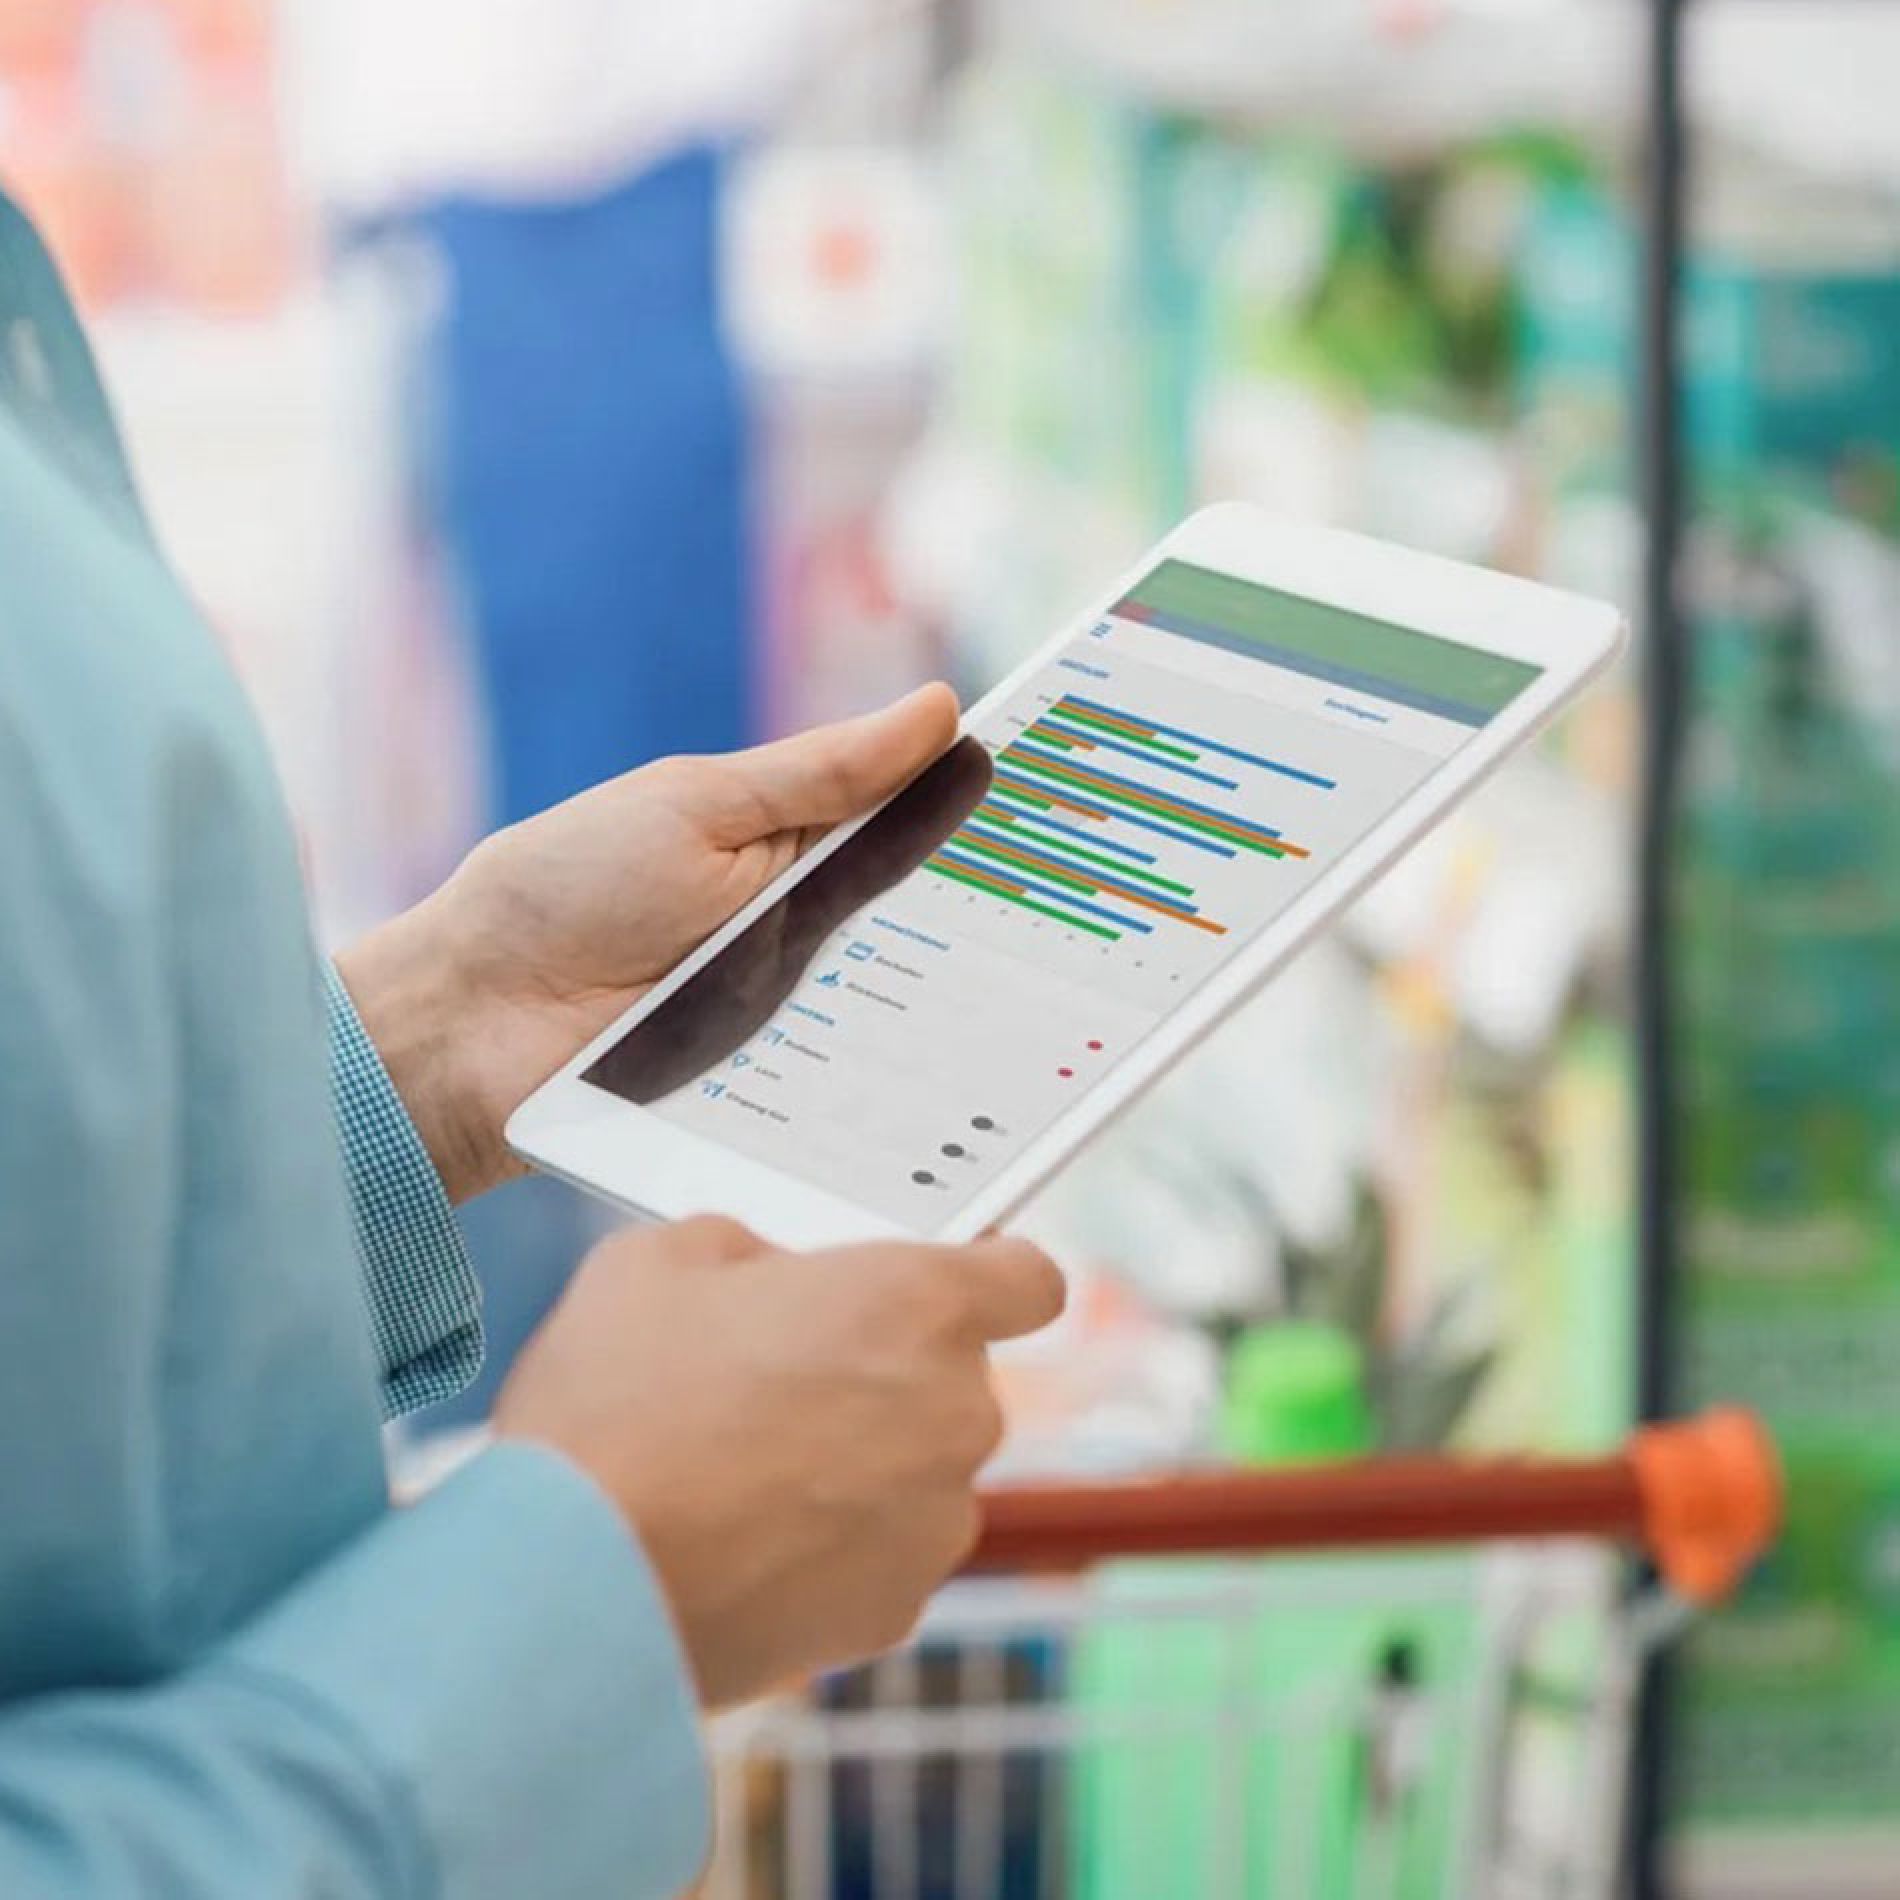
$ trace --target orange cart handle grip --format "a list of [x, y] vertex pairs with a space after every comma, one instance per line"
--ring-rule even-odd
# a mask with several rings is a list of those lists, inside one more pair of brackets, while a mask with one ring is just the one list
[[1068, 1570], [1115, 1557], [1431, 1545], [1571, 1535], [1618, 1541], [1646, 1550], [1673, 1588], [1693, 1601], [1710, 1602], [1727, 1595], [1779, 1531], [1782, 1475], [1772, 1440], [1751, 1413], [1726, 1409], [1639, 1431], [1617, 1455], [1591, 1460], [1402, 1456], [1302, 1468], [1189, 1471], [1139, 1482], [1000, 1487], [983, 1494], [983, 1528], [968, 1567], [973, 1570]]

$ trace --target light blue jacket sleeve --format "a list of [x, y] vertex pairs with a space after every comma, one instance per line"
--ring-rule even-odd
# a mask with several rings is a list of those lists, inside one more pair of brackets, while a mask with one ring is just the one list
[[693, 1879], [707, 1850], [709, 1815], [685, 1671], [657, 1585], [613, 1510], [584, 1477], [551, 1452], [516, 1444], [489, 1450], [416, 1507], [392, 1514], [188, 1671], [145, 1690], [64, 1692], [0, 1709], [0, 1894], [48, 1900], [667, 1900]]
[[[37, 240], [0, 197], [0, 1900], [671, 1900], [702, 1858], [708, 1817], [690, 1679], [660, 1589], [618, 1513], [575, 1467], [528, 1445], [495, 1448], [413, 1509], [390, 1509], [377, 1395], [473, 1328], [441, 1187], [359, 1027], [334, 996], [328, 1065], [294, 839], [261, 734], [223, 654], [139, 527], [86, 350]], [[390, 1291], [366, 1326], [357, 1268], [373, 1255]], [[332, 1098], [345, 1101], [340, 1160]]]

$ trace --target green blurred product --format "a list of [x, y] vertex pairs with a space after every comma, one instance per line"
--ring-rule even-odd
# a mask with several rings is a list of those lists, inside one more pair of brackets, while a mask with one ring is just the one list
[[1682, 948], [1687, 1286], [1681, 1333], [1686, 1402], [1738, 1398], [1762, 1408], [1783, 1446], [1791, 1484], [1787, 1538], [1735, 1610], [1695, 1643], [1686, 1677], [1680, 1788], [1690, 1818], [1745, 1823], [1892, 1822], [1900, 1792], [1900, 1080], [1900, 787], [1839, 668], [1805, 573], [1800, 514], [1759, 493], [1731, 499], [1697, 560], [1699, 720], [1687, 761], [1679, 931]]
[[1446, 155], [1425, 174], [1417, 213], [1418, 272], [1438, 335], [1437, 352], [1445, 379], [1490, 409], [1512, 390], [1518, 337], [1518, 307], [1523, 249], [1547, 202], [1588, 186], [1591, 166], [1569, 139], [1532, 131], [1485, 139]]
[[[1607, 1024], [1586, 1015], [1571, 1024], [1533, 1072], [1483, 1073], [1481, 1057], [1473, 1050], [1433, 1114], [1433, 1255], [1447, 1281], [1439, 1332], [1453, 1342], [1469, 1330], [1469, 1306], [1475, 1305], [1496, 1343], [1467, 1403], [1454, 1417], [1455, 1443], [1468, 1448], [1598, 1453], [1618, 1443], [1630, 1428], [1633, 1400], [1632, 1285], [1629, 1273], [1629, 1068], [1626, 1043]], [[1437, 1443], [1442, 1434], [1409, 1437], [1412, 1443]]]
[[1360, 1456], [1373, 1450], [1374, 1428], [1365, 1393], [1363, 1357], [1355, 1340], [1339, 1329], [1312, 1323], [1256, 1327], [1242, 1334], [1230, 1350], [1223, 1417], [1225, 1449], [1236, 1461], [1253, 1464], [1309, 1462]]
[[1234, 378], [1295, 386], [1350, 410], [1395, 406], [1469, 418], [1499, 415], [1511, 383], [1517, 248], [1546, 194], [1581, 177], [1583, 165], [1562, 141], [1531, 135], [1483, 140], [1429, 163], [1380, 169], [1309, 137], [1267, 136], [1154, 109], [1030, 61], [979, 64], [961, 85], [952, 128], [960, 302], [950, 408], [959, 435], [1027, 476], [1090, 496], [1146, 533], [1170, 524], [1199, 499], [1200, 438], [1211, 393]]
[[[1077, 1893], [1089, 1900], [1145, 1900], [1239, 1890], [1254, 1900], [1350, 1900], [1361, 1892], [1439, 1900], [1458, 1815], [1478, 1766], [1461, 1742], [1463, 1699], [1475, 1681], [1476, 1620], [1468, 1604], [1468, 1559], [1430, 1558], [1448, 1601], [1379, 1603], [1378, 1582], [1392, 1570], [1376, 1560], [1312, 1558], [1240, 1563], [1120, 1564], [1099, 1576], [1094, 1620], [1071, 1656], [1070, 1701], [1082, 1720], [1127, 1731], [1127, 1738], [1087, 1743], [1077, 1753], [1073, 1819]], [[1374, 1439], [1360, 1349], [1349, 1333], [1313, 1322], [1249, 1329], [1233, 1344], [1223, 1422], [1230, 1450], [1261, 1463], [1308, 1463], [1364, 1454]], [[1223, 1588], [1243, 1590], [1266, 1574], [1289, 1593], [1286, 1602], [1222, 1618], [1207, 1609]]]
[[955, 182], [961, 290], [953, 379], [958, 428], [971, 440], [1016, 465], [1110, 497], [1146, 524], [1157, 506], [1151, 362], [1141, 257], [1141, 171], [1150, 123], [1145, 115], [1114, 100], [1053, 82], [1033, 68], [1005, 65], [978, 68], [957, 101]]

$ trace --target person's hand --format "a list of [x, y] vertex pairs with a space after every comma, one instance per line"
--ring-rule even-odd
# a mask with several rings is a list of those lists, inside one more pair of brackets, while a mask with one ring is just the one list
[[948, 687], [933, 685], [876, 714], [731, 755], [669, 758], [618, 778], [484, 841], [440, 890], [339, 957], [338, 970], [453, 1199], [465, 1200], [515, 1171], [502, 1138], [504, 1120], [527, 1095], [827, 829], [869, 809], [902, 787], [954, 740], [958, 707]]
[[758, 1694], [795, 1676], [887, 1648], [907, 1635], [929, 1594], [969, 1551], [978, 1525], [971, 1480], [998, 1443], [1001, 1419], [988, 1377], [987, 1343], [1039, 1329], [1061, 1311], [1063, 1280], [1046, 1256], [1027, 1242], [993, 1238], [960, 1247], [886, 1241], [804, 1255], [774, 1251], [733, 1221], [706, 1216], [676, 1225], [627, 1231], [598, 1246], [509, 1376], [493, 1414], [496, 1434], [551, 1446], [592, 1477], [636, 1531], [667, 1595], [703, 1700], [714, 1707]]

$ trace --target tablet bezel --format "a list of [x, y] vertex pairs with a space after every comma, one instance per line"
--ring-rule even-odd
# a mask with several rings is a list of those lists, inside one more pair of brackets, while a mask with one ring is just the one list
[[864, 821], [840, 827], [745, 907], [519, 1107], [506, 1126], [509, 1145], [529, 1163], [642, 1215], [663, 1220], [711, 1210], [733, 1216], [784, 1246], [813, 1246], [899, 1234], [953, 1241], [983, 1232], [1014, 1211], [1093, 1135], [1271, 976], [1447, 811], [1612, 661], [1628, 636], [1620, 615], [1605, 603], [1352, 534], [1279, 519], [1243, 503], [1222, 503], [1197, 512], [1117, 579], [1115, 584], [964, 713], [963, 730], [970, 731], [1165, 559], [1179, 559], [1390, 623], [1536, 664], [1542, 675], [1300, 894], [1272, 924], [1209, 979], [942, 1225], [927, 1231], [908, 1228], [661, 1118], [581, 1079], [582, 1072], [635, 1022], [709, 961]]

